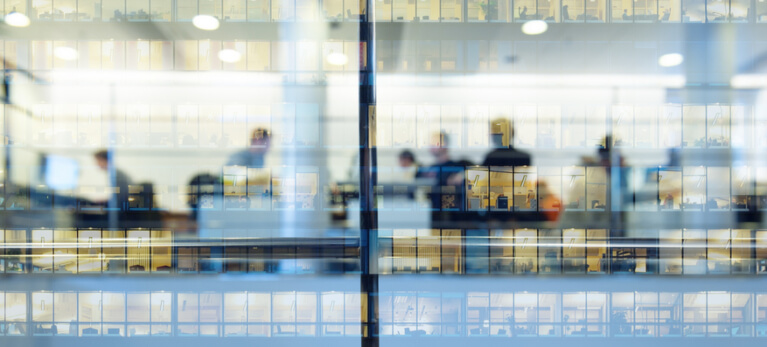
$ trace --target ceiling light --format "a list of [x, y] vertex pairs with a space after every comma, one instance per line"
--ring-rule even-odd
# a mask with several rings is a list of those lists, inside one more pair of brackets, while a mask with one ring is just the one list
[[348, 61], [348, 57], [344, 54], [339, 52], [335, 53], [331, 52], [327, 57], [327, 60], [329, 64], [338, 66], [345, 65]]
[[54, 50], [54, 56], [59, 59], [67, 61], [72, 61], [77, 59], [79, 55], [77, 50], [73, 48], [69, 47], [62, 46], [60, 47], [56, 47]]
[[6, 15], [4, 19], [6, 24], [16, 27], [26, 27], [30, 25], [30, 19], [25, 15], [21, 13], [16, 12], [12, 12]]
[[544, 21], [540, 20], [535, 20], [526, 22], [522, 26], [522, 33], [529, 35], [537, 35], [546, 32], [548, 28], [548, 24]]
[[684, 56], [678, 53], [671, 53], [669, 54], [665, 54], [659, 57], [658, 62], [659, 65], [663, 67], [671, 67], [679, 65], [684, 61]]
[[198, 15], [193, 18], [192, 22], [194, 26], [202, 30], [215, 30], [219, 28], [219, 20], [213, 16], [207, 15]]
[[223, 49], [225, 50], [221, 50], [218, 54], [218, 58], [222, 61], [226, 63], [235, 63], [240, 61], [242, 56], [241, 53], [235, 50], [231, 49]]

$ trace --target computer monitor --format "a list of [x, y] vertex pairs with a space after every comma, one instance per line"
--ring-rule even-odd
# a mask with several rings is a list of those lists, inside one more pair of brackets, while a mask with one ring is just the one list
[[48, 155], [45, 160], [44, 173], [45, 184], [51, 189], [56, 190], [66, 190], [76, 188], [79, 180], [79, 165], [76, 160], [68, 157], [57, 155]]

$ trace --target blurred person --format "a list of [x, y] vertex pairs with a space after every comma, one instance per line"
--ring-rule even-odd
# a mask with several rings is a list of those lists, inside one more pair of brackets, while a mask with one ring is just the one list
[[245, 166], [251, 168], [261, 168], [265, 166], [265, 156], [270, 148], [271, 140], [269, 131], [262, 128], [257, 128], [252, 133], [251, 140], [249, 148], [234, 153], [228, 160], [227, 165]]
[[403, 150], [398, 157], [398, 167], [396, 171], [395, 180], [398, 182], [414, 182], [419, 170], [419, 166], [416, 161], [414, 154], [409, 150]]
[[435, 157], [435, 163], [428, 167], [418, 170], [417, 178], [427, 178], [433, 180], [432, 190], [430, 196], [432, 210], [462, 210], [464, 204], [463, 197], [464, 169], [467, 162], [452, 161], [450, 157], [448, 148], [449, 144], [449, 139], [447, 133], [441, 132], [434, 135], [429, 150], [430, 154]]
[[[92, 197], [91, 202], [111, 208], [115, 208], [127, 210], [128, 204], [129, 186], [131, 183], [129, 176], [119, 169], [114, 166], [114, 162], [113, 153], [106, 150], [100, 150], [93, 154], [96, 163], [101, 172], [101, 178], [107, 187], [111, 187], [115, 188], [111, 194], [100, 196]], [[115, 205], [111, 207], [110, 200], [114, 199]]]
[[531, 158], [529, 154], [525, 152], [516, 150], [512, 145], [514, 136], [514, 131], [513, 127], [509, 127], [509, 146], [503, 146], [502, 140], [502, 136], [492, 136], [500, 134], [491, 134], [491, 140], [495, 149], [489, 153], [487, 155], [483, 162], [482, 166], [524, 166], [531, 165]]

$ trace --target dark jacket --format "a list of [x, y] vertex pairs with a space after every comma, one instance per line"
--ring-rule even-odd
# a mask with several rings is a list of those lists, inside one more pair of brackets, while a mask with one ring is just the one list
[[499, 148], [492, 151], [487, 155], [482, 165], [483, 166], [520, 166], [531, 165], [531, 156], [525, 152], [519, 151], [511, 147], [508, 148]]

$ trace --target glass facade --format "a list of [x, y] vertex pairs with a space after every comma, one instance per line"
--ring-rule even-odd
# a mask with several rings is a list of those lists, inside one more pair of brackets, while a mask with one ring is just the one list
[[[688, 0], [590, 1], [559, 0], [551, 1], [522, 0], [486, 1], [468, 0], [464, 1], [434, 0], [413, 2], [393, 0], [389, 1], [384, 0], [375, 2], [376, 21], [383, 22], [521, 22], [531, 20], [543, 20], [551, 22], [580, 23], [733, 23], [764, 22], [764, 6], [760, 1], [730, 0], [725, 1]], [[359, 21], [368, 5], [357, 1], [339, 0], [311, 1], [301, 0], [288, 1], [282, 0], [74, 0], [4, 0], [3, 15], [12, 12], [25, 13], [35, 21], [124, 22], [152, 21], [156, 22], [189, 21], [197, 14], [214, 16], [226, 22], [272, 22], [287, 21], [304, 22], [327, 21]]]
[[[627, 292], [583, 291], [564, 292], [428, 291], [392, 291], [378, 293], [382, 337], [488, 338], [496, 337], [518, 339], [537, 337], [563, 338], [576, 337], [595, 339], [615, 338], [619, 341], [634, 337], [645, 337], [659, 340], [702, 337], [729, 337], [740, 341], [767, 336], [767, 327], [763, 322], [767, 308], [767, 294], [759, 292], [696, 291], [685, 292], [631, 291]], [[364, 293], [337, 291], [226, 291], [222, 292], [82, 291], [41, 291], [37, 292], [0, 292], [3, 336], [58, 337], [97, 337], [130, 338], [150, 336], [180, 337], [242, 337], [261, 338], [310, 337], [351, 339], [363, 335], [359, 325], [367, 310]]]
[[761, 346], [767, 334], [767, 166], [765, 45], [762, 24], [767, 22], [767, 7], [757, 0], [0, 0], [0, 52], [3, 77], [0, 129], [0, 346], [140, 344], [207, 346], [224, 337], [227, 345], [341, 345], [370, 347], [432, 343], [444, 345], [531, 343], [549, 345], [731, 344]]

